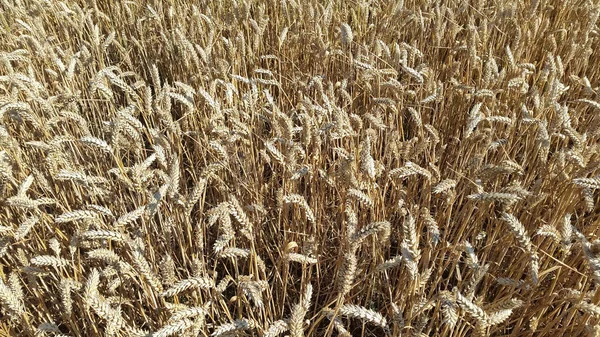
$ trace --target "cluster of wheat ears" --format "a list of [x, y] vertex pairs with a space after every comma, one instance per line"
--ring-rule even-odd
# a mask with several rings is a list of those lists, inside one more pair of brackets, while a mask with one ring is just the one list
[[600, 191], [600, 5], [597, 0], [507, 1], [248, 0], [96, 1], [1, 0], [0, 10], [0, 336], [268, 336], [600, 336]]

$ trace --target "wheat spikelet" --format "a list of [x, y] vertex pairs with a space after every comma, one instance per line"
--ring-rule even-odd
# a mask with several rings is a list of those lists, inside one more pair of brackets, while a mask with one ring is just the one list
[[361, 145], [360, 156], [360, 165], [361, 169], [370, 179], [374, 179], [376, 174], [375, 169], [375, 162], [371, 154], [371, 145], [370, 138], [371, 137], [367, 136]]
[[206, 188], [207, 182], [207, 180], [203, 178], [200, 178], [189, 195], [186, 201], [185, 202], [185, 208], [187, 213], [189, 214], [194, 206], [200, 199]]
[[452, 293], [446, 292], [440, 295], [441, 301], [441, 306], [440, 310], [442, 315], [442, 323], [452, 328], [457, 324], [459, 316], [458, 317], [457, 307], [456, 303], [452, 299]]
[[478, 269], [479, 267], [479, 260], [471, 243], [465, 240], [463, 244], [464, 248], [464, 249], [467, 254], [467, 262], [470, 267], [474, 269]]
[[8, 309], [10, 314], [17, 317], [21, 316], [24, 312], [24, 306], [22, 302], [10, 287], [6, 285], [2, 279], [0, 279], [0, 301], [6, 309]]
[[465, 286], [464, 295], [467, 299], [472, 300], [475, 294], [475, 290], [479, 283], [483, 280], [484, 276], [488, 273], [489, 267], [489, 263], [481, 266], [477, 266], [474, 270], [469, 281]]
[[230, 207], [230, 211], [233, 216], [243, 227], [242, 233], [250, 240], [252, 240], [253, 234], [253, 226], [249, 218], [242, 207], [239, 202], [236, 198], [232, 196], [229, 202]]
[[402, 226], [402, 230], [405, 242], [406, 242], [412, 253], [412, 254], [417, 255], [419, 254], [419, 247], [418, 249], [419, 242], [416, 230], [416, 223], [415, 219], [409, 211], [405, 219]]
[[385, 270], [393, 268], [400, 265], [403, 260], [403, 256], [402, 255], [398, 255], [388, 260], [377, 266], [377, 270], [380, 271], [385, 271]]
[[525, 303], [521, 300], [512, 298], [507, 300], [494, 303], [486, 308], [487, 312], [496, 311], [509, 310], [507, 309], [513, 310], [519, 308]]
[[289, 253], [284, 256], [286, 260], [300, 263], [305, 264], [317, 264], [318, 260], [315, 258], [301, 254], [297, 253]]
[[111, 210], [106, 207], [99, 205], [93, 204], [90, 204], [86, 205], [86, 208], [90, 209], [95, 212], [99, 214], [105, 215], [109, 217], [114, 218], [114, 215]]
[[365, 226], [357, 232], [352, 235], [351, 241], [355, 243], [360, 243], [364, 241], [369, 236], [381, 233], [381, 237], [379, 239], [382, 241], [386, 241], [390, 234], [390, 223], [386, 221], [379, 222], [375, 222], [368, 224], [370, 225]]
[[143, 215], [146, 210], [146, 206], [142, 206], [135, 209], [135, 210], [125, 214], [120, 217], [115, 221], [114, 225], [117, 227], [121, 227], [130, 224], [138, 219]]
[[160, 268], [161, 279], [163, 284], [170, 285], [174, 284], [176, 282], [175, 269], [175, 264], [172, 258], [168, 255], [165, 255], [161, 261]]
[[152, 270], [151, 266], [143, 255], [138, 249], [135, 249], [130, 252], [135, 266], [140, 275], [142, 275], [155, 292], [160, 293], [163, 291], [162, 285], [159, 279]]
[[324, 309], [323, 311], [326, 315], [329, 320], [332, 321], [334, 327], [338, 333], [339, 336], [349, 337], [351, 336], [350, 332], [347, 331], [342, 322], [338, 317], [334, 317], [334, 310]]
[[424, 221], [430, 236], [431, 236], [431, 241], [434, 246], [435, 246], [440, 242], [441, 238], [440, 230], [436, 221], [431, 215], [428, 209], [423, 207], [421, 215]]
[[21, 197], [25, 197], [26, 195], [26, 193], [31, 186], [34, 181], [34, 179], [33, 175], [29, 175], [22, 181], [18, 188], [16, 196]]
[[61, 258], [47, 255], [41, 255], [35, 257], [30, 260], [30, 263], [35, 266], [50, 266], [58, 268], [67, 266], [69, 263], [69, 261]]
[[219, 252], [219, 256], [223, 258], [233, 258], [235, 259], [241, 257], [241, 258], [245, 258], [249, 257], [251, 253], [249, 249], [245, 249], [233, 247], [227, 247], [225, 248]]
[[437, 194], [444, 193], [455, 187], [456, 187], [457, 182], [455, 180], [451, 179], [444, 179], [432, 188], [432, 193]]
[[416, 280], [419, 276], [418, 265], [419, 256], [416, 252], [412, 250], [407, 240], [403, 240], [400, 246], [401, 249], [402, 259], [404, 261], [405, 265], [408, 270], [412, 280]]
[[174, 335], [179, 334], [193, 326], [194, 322], [188, 319], [182, 319], [171, 323], [167, 324], [157, 331], [151, 335], [154, 337], [165, 337]]
[[430, 172], [426, 169], [421, 167], [418, 165], [414, 163], [409, 161], [410, 162], [406, 162], [405, 167], [409, 170], [425, 177], [429, 180], [431, 180], [432, 176]]
[[167, 297], [171, 297], [190, 289], [195, 289], [197, 288], [202, 289], [206, 289], [213, 288], [215, 285], [213, 280], [208, 278], [200, 277], [195, 277], [193, 278], [185, 279], [180, 281], [176, 283], [170, 288], [164, 291], [160, 296]]
[[532, 251], [532, 247], [530, 239], [523, 225], [514, 215], [504, 212], [501, 215], [501, 220], [508, 224], [509, 228], [519, 243], [520, 243], [521, 247], [528, 251]]
[[289, 204], [296, 204], [301, 206], [305, 213], [307, 220], [314, 223], [315, 221], [314, 213], [306, 201], [306, 199], [302, 196], [298, 194], [291, 194], [283, 197], [283, 199], [284, 203]]
[[600, 178], [575, 178], [577, 179], [573, 179], [573, 183], [577, 185], [585, 188], [594, 190], [596, 189], [600, 189]]
[[176, 93], [172, 92], [168, 92], [166, 95], [169, 97], [185, 106], [189, 111], [193, 111], [195, 107], [194, 108], [193, 100], [189, 97]]
[[356, 275], [357, 263], [357, 256], [351, 252], [344, 255], [344, 259], [343, 266], [340, 272], [339, 283], [339, 290], [342, 295], [346, 294], [352, 289], [354, 281]]
[[595, 108], [596, 109], [600, 110], [600, 103], [597, 102], [592, 100], [586, 99], [580, 99], [577, 101], [585, 103]]
[[109, 325], [113, 325], [112, 329], [118, 330], [126, 325], [120, 314], [120, 310], [116, 310], [111, 307], [107, 301], [102, 298], [97, 288], [99, 283], [99, 275], [98, 270], [94, 269], [88, 279], [85, 286], [85, 293], [84, 300], [87, 306], [93, 309], [97, 315], [109, 323]]
[[239, 319], [230, 323], [226, 323], [216, 327], [214, 331], [210, 336], [216, 337], [228, 335], [233, 332], [238, 331], [242, 331], [254, 328], [256, 323], [252, 320], [246, 319]]
[[126, 241], [127, 241], [127, 237], [124, 235], [120, 233], [112, 231], [104, 230], [91, 230], [82, 233], [82, 237], [87, 239], [94, 240], [112, 240], [117, 242]]
[[292, 307], [292, 311], [288, 322], [288, 326], [290, 333], [291, 337], [304, 337], [304, 318], [308, 311], [310, 307], [312, 295], [312, 284], [307, 284], [305, 291], [300, 299], [299, 303], [297, 303]]
[[280, 335], [288, 331], [288, 324], [286, 321], [282, 320], [278, 320], [270, 324], [269, 328], [264, 332], [263, 336], [266, 337], [275, 337]]
[[104, 261], [110, 264], [116, 264], [121, 260], [120, 256], [111, 250], [99, 248], [88, 252], [87, 253], [86, 252], [87, 258], [99, 260]]
[[485, 322], [487, 326], [492, 326], [497, 325], [502, 323], [506, 320], [511, 316], [513, 310], [511, 309], [503, 309], [496, 312], [489, 314], [486, 322]]
[[347, 316], [351, 318], [357, 318], [383, 328], [386, 329], [388, 328], [387, 321], [382, 315], [372, 310], [356, 305], [347, 304], [342, 306], [339, 311], [341, 315]]
[[585, 302], [583, 301], [579, 301], [581, 302], [576, 303], [576, 307], [586, 313], [592, 315], [596, 316], [600, 316], [600, 307], [594, 304]]
[[341, 26], [341, 36], [342, 44], [346, 46], [351, 44], [353, 40], [353, 33], [351, 27], [346, 23], [342, 23]]
[[95, 137], [89, 136], [85, 136], [80, 138], [80, 140], [82, 143], [92, 147], [95, 147], [106, 153], [111, 153], [112, 151], [112, 147], [105, 141], [101, 139]]
[[63, 223], [72, 222], [80, 220], [93, 219], [97, 217], [97, 215], [95, 212], [84, 210], [77, 210], [71, 212], [65, 213], [55, 218], [54, 221], [56, 224]]
[[198, 88], [198, 93], [203, 97], [209, 106], [215, 110], [215, 112], [220, 112], [221, 110], [220, 104], [216, 101], [214, 99], [209, 93], [204, 90], [200, 88], [199, 90]]
[[374, 203], [372, 199], [366, 194], [362, 192], [359, 190], [353, 188], [349, 188], [351, 189], [348, 189], [347, 196], [360, 202], [360, 203], [368, 208], [372, 208], [374, 207]]
[[456, 301], [461, 308], [462, 309], [479, 322], [486, 323], [488, 320], [488, 316], [483, 309], [476, 305], [470, 300], [465, 297], [455, 288], [454, 293], [456, 297]]
[[401, 65], [402, 70], [405, 72], [414, 80], [419, 84], [420, 84], [424, 83], [424, 79], [422, 74], [416, 70], [410, 67], [409, 67], [403, 63]]
[[529, 259], [529, 265], [530, 275], [532, 282], [534, 285], [538, 285], [539, 281], [539, 258], [536, 252], [530, 252]]
[[39, 217], [35, 216], [31, 216], [20, 225], [14, 232], [13, 236], [15, 240], [19, 241], [23, 239], [29, 234], [32, 229], [39, 221]]

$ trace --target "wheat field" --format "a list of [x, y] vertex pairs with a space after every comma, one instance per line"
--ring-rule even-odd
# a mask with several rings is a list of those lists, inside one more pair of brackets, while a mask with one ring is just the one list
[[0, 336], [292, 336], [600, 336], [600, 101], [600, 4], [598, 0], [527, 1], [237, 0], [201, 1], [0, 0]]

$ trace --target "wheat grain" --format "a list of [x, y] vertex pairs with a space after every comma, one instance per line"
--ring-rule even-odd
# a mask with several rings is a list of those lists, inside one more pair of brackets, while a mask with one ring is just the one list
[[200, 277], [196, 277], [183, 280], [176, 283], [170, 288], [164, 291], [161, 296], [165, 297], [169, 297], [174, 296], [186, 290], [199, 288], [200, 289], [206, 289], [213, 288], [215, 285], [213, 280], [208, 278]]
[[356, 305], [347, 304], [341, 307], [340, 310], [340, 314], [353, 318], [357, 318], [384, 328], [387, 328], [387, 320], [380, 314], [372, 310]]

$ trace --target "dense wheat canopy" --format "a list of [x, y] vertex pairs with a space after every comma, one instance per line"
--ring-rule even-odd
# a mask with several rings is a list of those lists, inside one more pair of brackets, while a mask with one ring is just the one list
[[510, 1], [248, 0], [198, 1], [0, 0], [0, 336], [291, 336], [600, 336], [600, 106], [600, 4], [596, 1]]

